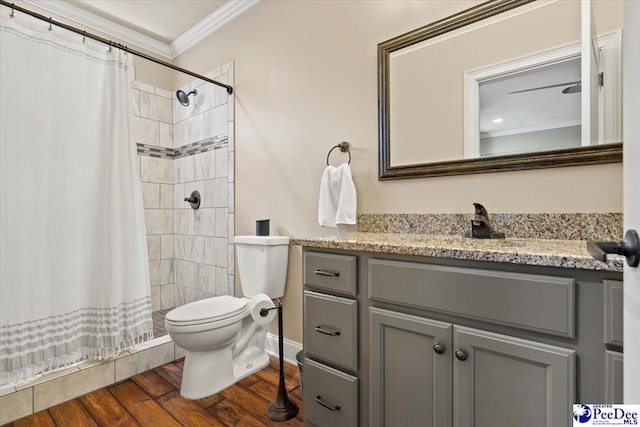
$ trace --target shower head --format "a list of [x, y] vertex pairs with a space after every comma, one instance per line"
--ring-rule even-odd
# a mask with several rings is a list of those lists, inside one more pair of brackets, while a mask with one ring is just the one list
[[190, 102], [188, 97], [192, 94], [197, 95], [197, 90], [194, 89], [188, 93], [186, 93], [182, 90], [177, 90], [176, 95], [177, 99], [181, 105], [186, 106], [184, 107], [189, 106]]

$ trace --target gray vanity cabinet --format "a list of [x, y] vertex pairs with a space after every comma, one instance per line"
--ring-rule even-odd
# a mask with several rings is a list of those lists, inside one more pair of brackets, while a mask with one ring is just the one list
[[571, 425], [571, 404], [616, 402], [622, 400], [622, 344], [620, 296], [622, 273], [467, 260], [309, 248], [304, 248], [304, 346], [306, 355], [304, 397], [306, 425], [334, 427], [340, 426], [395, 427], [406, 426], [467, 427], [520, 426], [551, 427]]
[[574, 401], [575, 387], [575, 351], [461, 326], [454, 326], [453, 374], [454, 380], [454, 425], [458, 427], [492, 427], [498, 425], [528, 427], [549, 427], [571, 425], [571, 415], [569, 409]]
[[359, 356], [358, 302], [355, 298], [357, 287], [356, 256], [308, 252], [303, 255], [303, 274], [305, 286], [304, 297], [304, 349], [305, 353], [303, 402], [305, 411], [304, 423], [308, 426], [352, 427], [358, 426], [359, 414]]
[[358, 414], [358, 382], [356, 377], [314, 361], [307, 358], [304, 369], [304, 408], [305, 412], [304, 417], [305, 425], [316, 427], [346, 427], [357, 426]]
[[575, 380], [574, 351], [484, 331], [377, 308], [370, 308], [370, 426], [392, 426], [403, 425], [445, 427], [456, 426], [494, 427], [499, 419], [501, 425], [530, 427], [570, 425], [570, 415], [567, 409], [574, 400]]
[[354, 327], [357, 323], [357, 306], [356, 301], [331, 295], [327, 295], [315, 292], [304, 291], [304, 303], [306, 320], [304, 331], [305, 336], [314, 337], [307, 341], [305, 348], [306, 354], [325, 361], [340, 368], [353, 372], [357, 370], [358, 353], [357, 348], [357, 332]]
[[605, 355], [605, 399], [604, 403], [623, 403], [623, 356], [622, 352], [623, 342], [623, 281], [604, 280], [604, 342], [608, 349]]
[[607, 350], [605, 353], [605, 403], [624, 403], [623, 394], [623, 354], [620, 352]]
[[370, 308], [370, 347], [369, 351], [370, 363], [370, 426], [399, 426], [399, 420], [407, 420], [407, 425], [430, 427], [451, 426], [452, 406], [452, 362], [451, 358], [452, 338], [452, 324], [376, 308]]

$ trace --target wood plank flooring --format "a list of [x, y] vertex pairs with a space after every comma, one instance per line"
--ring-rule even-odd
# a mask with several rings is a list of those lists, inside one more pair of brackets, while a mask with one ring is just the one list
[[5, 427], [48, 426], [54, 427], [83, 426], [164, 426], [186, 426], [190, 427], [207, 426], [303, 426], [303, 415], [302, 400], [296, 366], [285, 363], [285, 382], [289, 398], [297, 404], [300, 410], [296, 418], [283, 422], [274, 422], [265, 416], [266, 405], [275, 398], [278, 384], [278, 359], [271, 357], [269, 366], [215, 395], [197, 400], [187, 400], [178, 395], [184, 361], [180, 360], [137, 375], [127, 380], [68, 401], [6, 425]]

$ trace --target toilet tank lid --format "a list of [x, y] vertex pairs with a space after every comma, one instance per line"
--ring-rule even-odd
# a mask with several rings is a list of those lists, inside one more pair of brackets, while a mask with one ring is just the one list
[[288, 245], [290, 238], [287, 236], [235, 236], [235, 243], [243, 244], [256, 245]]

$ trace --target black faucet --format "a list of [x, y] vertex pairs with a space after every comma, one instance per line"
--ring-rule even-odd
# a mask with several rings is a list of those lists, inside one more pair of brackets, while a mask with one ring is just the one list
[[471, 231], [463, 231], [462, 237], [467, 238], [490, 239], [504, 239], [505, 237], [504, 233], [499, 233], [493, 230], [490, 224], [488, 211], [486, 209], [481, 203], [473, 203], [475, 208], [475, 212], [471, 219]]

